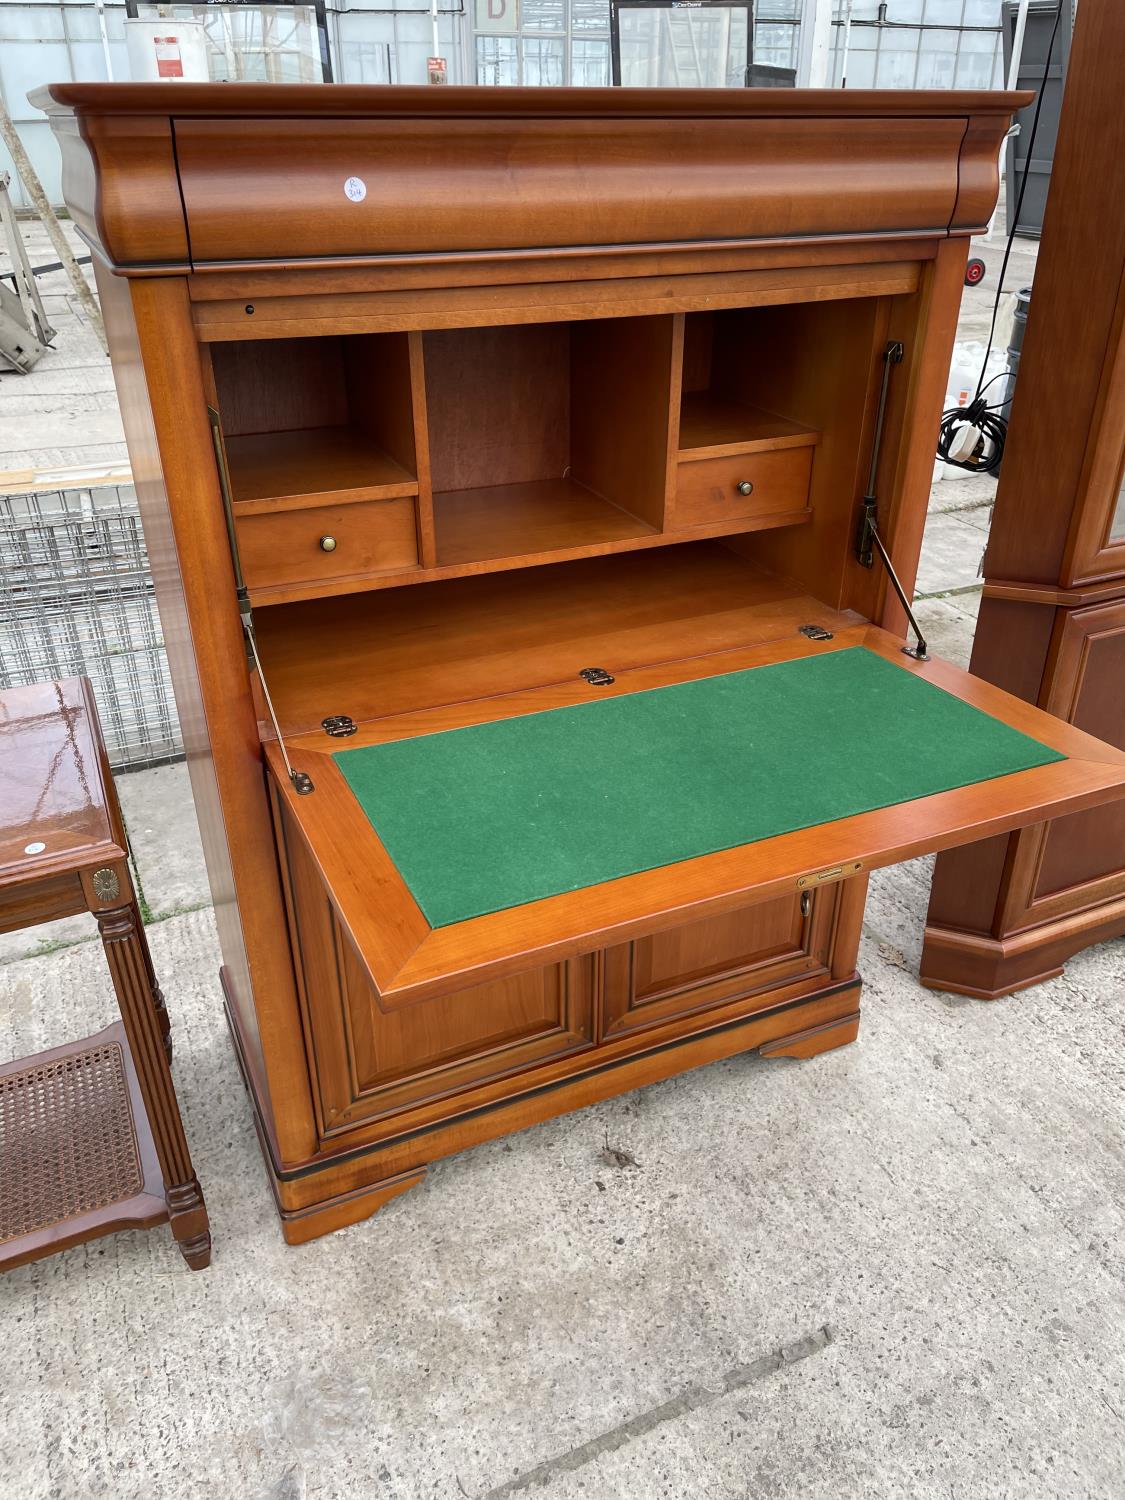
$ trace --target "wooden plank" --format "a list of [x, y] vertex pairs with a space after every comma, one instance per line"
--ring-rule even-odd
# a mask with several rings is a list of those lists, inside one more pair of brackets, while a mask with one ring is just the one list
[[630, 542], [652, 530], [642, 521], [572, 479], [560, 478], [439, 493], [434, 496], [437, 565], [441, 567], [488, 562], [501, 558], [519, 558], [553, 552], [585, 553], [603, 542]]

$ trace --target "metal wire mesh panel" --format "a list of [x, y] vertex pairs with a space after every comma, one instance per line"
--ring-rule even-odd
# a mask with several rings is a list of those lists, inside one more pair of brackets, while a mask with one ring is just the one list
[[117, 769], [139, 768], [175, 759], [183, 752], [148, 563], [132, 485], [0, 495], [0, 688], [82, 674], [91, 680], [112, 765]]

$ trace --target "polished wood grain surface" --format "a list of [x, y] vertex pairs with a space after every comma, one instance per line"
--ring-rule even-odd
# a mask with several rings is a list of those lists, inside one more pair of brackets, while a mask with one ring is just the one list
[[171, 121], [165, 112], [157, 111], [149, 116], [124, 119], [114, 113], [55, 117], [51, 122], [61, 153], [64, 196], [79, 231], [90, 244], [102, 251], [106, 258], [132, 266], [158, 270], [174, 265], [184, 267], [189, 257], [188, 237], [179, 188]]
[[437, 568], [486, 562], [495, 559], [551, 554], [588, 554], [604, 543], [631, 542], [653, 532], [651, 527], [572, 478], [557, 478], [439, 493], [434, 496], [436, 557]]
[[585, 666], [600, 665], [616, 673], [671, 660], [699, 657], [792, 638], [803, 623], [838, 631], [858, 622], [857, 615], [830, 610], [789, 582], [766, 573], [717, 542], [700, 542], [654, 552], [473, 576], [409, 590], [321, 599], [261, 612], [257, 634], [282, 730], [287, 736], [318, 728], [325, 712], [346, 713], [359, 722], [551, 684], [571, 684], [577, 692], [589, 692], [578, 675]]
[[789, 511], [801, 517], [809, 510], [809, 494], [813, 459], [812, 448], [804, 446], [775, 452], [762, 452], [681, 462], [677, 468], [674, 513], [677, 528], [718, 522], [724, 518], [748, 518], [758, 516], [777, 516]]
[[[682, 923], [695, 911], [704, 916], [797, 889], [797, 880], [854, 865], [864, 871], [1030, 822], [1046, 809], [1069, 812], [1112, 800], [1125, 790], [1125, 755], [939, 660], [918, 664], [903, 655], [894, 639], [873, 627], [853, 627], [826, 644], [804, 639], [623, 673], [601, 693], [616, 695], [861, 644], [1063, 753], [1064, 761], [817, 826], [429, 931], [403, 881], [331, 759], [333, 741], [306, 735], [289, 743], [294, 763], [311, 774], [317, 786], [316, 798], [300, 798], [289, 789], [275, 745], [267, 745], [267, 758], [290, 816], [319, 865], [326, 889], [385, 1004], [398, 1003], [518, 970], [530, 946], [549, 959], [580, 953], [592, 945]], [[348, 744], [369, 744], [583, 702], [582, 685], [542, 688], [488, 700], [473, 700], [366, 724]], [[391, 909], [404, 913], [401, 924], [385, 920]]]
[[206, 410], [207, 398], [182, 279], [124, 281], [95, 261], [99, 292], [177, 705], [223, 956], [251, 1059], [263, 1087], [263, 1104], [283, 1155], [313, 1150], [315, 1131], [307, 1069], [254, 708], [248, 680], [218, 479]]
[[706, 458], [815, 445], [819, 436], [812, 430], [777, 414], [714, 393], [709, 389], [684, 389], [679, 421], [679, 449], [681, 457]]
[[286, 599], [290, 585], [333, 585], [342, 579], [363, 580], [374, 574], [396, 574], [419, 566], [418, 533], [415, 501], [409, 497], [340, 505], [330, 503], [236, 516], [236, 532], [244, 576], [254, 602]]
[[[315, 89], [183, 84], [172, 97], [142, 85], [56, 85], [36, 91], [35, 100], [64, 135], [77, 117], [93, 166], [72, 169], [89, 205], [92, 175], [116, 212], [94, 215], [90, 228], [110, 262], [139, 271], [188, 261], [196, 268], [253, 261], [449, 252], [730, 238], [845, 237], [870, 231], [964, 233], [983, 226], [982, 208], [996, 195], [998, 149], [1011, 113], [1027, 96], [1002, 94], [683, 90], [677, 99], [644, 90], [507, 90], [498, 98], [471, 88], [444, 88], [440, 97], [408, 89], [334, 88], [323, 102]], [[178, 193], [171, 198], [165, 163], [148, 137], [169, 153], [173, 120]], [[363, 179], [367, 192], [354, 203], [342, 191], [347, 177]], [[746, 172], [754, 178], [752, 216], [746, 216]], [[661, 173], [662, 193], [648, 191], [651, 172]], [[233, 110], [241, 123], [233, 138], [228, 123]]]
[[[96, 1036], [4, 1065], [4, 1129], [0, 1133], [0, 1271], [123, 1228], [169, 1222], [188, 1266], [199, 1270], [209, 1264], [211, 1244], [207, 1212], [192, 1164], [169, 1067], [172, 1043], [167, 1009], [153, 968], [130, 870], [126, 835], [90, 683], [78, 677], [0, 691], [0, 931], [12, 931], [71, 913], [88, 912], [96, 922], [121, 1016], [119, 1023]], [[106, 1161], [99, 1160], [98, 1142], [116, 1138], [119, 1144]], [[68, 1073], [85, 1080], [77, 1091], [66, 1083]]]
[[[810, 475], [809, 502], [813, 514], [807, 527], [788, 529], [737, 547], [773, 573], [796, 580], [807, 593], [833, 607], [855, 609], [869, 619], [878, 617], [885, 579], [852, 563], [856, 507], [865, 487], [881, 371], [880, 359], [892, 324], [907, 346], [903, 379], [927, 346], [928, 330], [912, 294], [904, 308], [899, 298], [858, 298], [819, 304], [757, 307], [713, 316], [711, 355], [705, 367], [709, 389], [738, 393], [738, 400], [779, 413], [820, 435]], [[884, 487], [884, 519], [897, 567], [910, 566], [909, 553], [899, 556], [892, 522], [897, 493]], [[907, 505], [924, 504], [925, 492], [910, 494]], [[832, 357], [809, 357], [809, 350], [831, 348]], [[694, 321], [689, 315], [685, 331], [689, 341]], [[890, 429], [904, 438], [909, 434], [897, 425]]]
[[[1082, 6], [1076, 27], [1029, 319], [985, 564], [985, 590], [972, 657], [972, 671], [1125, 748], [1125, 540], [1111, 535], [1125, 471], [1125, 202], [1105, 184], [1119, 181], [1125, 128], [1117, 101], [1117, 60], [1125, 43], [1125, 12], [1110, 0], [1092, 0]], [[1060, 971], [1065, 960], [1089, 944], [1125, 933], [1125, 819], [1121, 804], [1059, 819], [940, 858], [935, 871], [922, 960], [924, 982], [984, 998], [997, 998]]]
[[[99, 269], [221, 927], [228, 1011], [286, 1237], [296, 1243], [358, 1219], [416, 1183], [436, 1156], [750, 1046], [805, 1058], [856, 1037], [857, 957], [868, 869], [1062, 807], [1093, 807], [1125, 783], [1125, 761], [1062, 725], [1071, 759], [1054, 766], [431, 931], [335, 769], [333, 749], [583, 701], [860, 643], [1037, 733], [1043, 718], [936, 662], [918, 668], [867, 622], [888, 618], [886, 580], [851, 560], [887, 338], [904, 341], [879, 474], [882, 527], [904, 576], [913, 570], [926, 494], [924, 460], [955, 319], [967, 231], [991, 211], [1000, 139], [1021, 96], [778, 91], [416, 90], [65, 85], [42, 97], [71, 157], [78, 222], [121, 276]], [[313, 774], [314, 791], [295, 796], [266, 712], [264, 682], [247, 668], [206, 406], [218, 410], [232, 477], [237, 545], [250, 588], [261, 661], [294, 765]], [[321, 722], [349, 714], [358, 732], [338, 742]], [[579, 674], [602, 666], [616, 681], [595, 689]]]
[[[1001, 517], [989, 536], [985, 576], [1048, 584], [1079, 581], [1059, 574], [1071, 530], [1086, 507], [1070, 501], [1082, 492], [1091, 435], [1111, 386], [1108, 378], [1120, 357], [1123, 271], [1125, 267], [1125, 212], [1118, 193], [1106, 193], [1107, 184], [1118, 183], [1125, 144], [1125, 119], [1113, 99], [1121, 49], [1125, 42], [1125, 11], [1111, 0], [1094, 0], [1075, 27], [1035, 279], [1033, 302], [1021, 355], [1020, 378], [1012, 404], [1003, 475], [998, 494]], [[1018, 520], [1005, 524], [1007, 494], [1018, 495]], [[1115, 430], [1108, 435], [1119, 459], [1121, 424], [1120, 407]]]
[[604, 1038], [644, 1030], [668, 1020], [710, 1010], [729, 1000], [759, 994], [763, 1008], [775, 1005], [777, 988], [794, 980], [817, 978], [822, 984], [830, 978], [829, 956], [840, 887], [830, 885], [810, 896], [790, 895], [657, 934], [609, 949], [605, 956]]
[[[190, 278], [194, 322], [201, 342], [290, 338], [294, 335], [362, 334], [386, 328], [419, 330], [628, 316], [911, 293], [919, 286], [921, 264], [933, 258], [942, 239], [921, 234], [907, 246], [895, 241], [848, 241], [845, 246], [801, 246], [797, 263], [793, 246], [732, 250], [725, 240], [706, 249], [666, 246], [646, 266], [644, 256], [607, 248], [595, 255], [507, 255], [453, 262], [443, 257], [396, 257], [393, 266], [355, 266], [272, 272], [268, 278], [243, 269], [237, 277], [216, 273]], [[237, 296], [231, 280], [240, 281], [246, 289]]]
[[115, 798], [106, 790], [108, 771], [95, 734], [96, 711], [85, 679], [71, 679], [8, 689], [0, 695], [0, 890], [125, 857], [126, 841]]
[[[736, 316], [708, 316], [687, 321], [677, 317], [649, 316], [335, 339], [313, 338], [211, 344], [208, 350], [230, 473], [244, 571], [255, 605], [333, 594], [671, 544], [683, 536], [718, 536], [800, 524], [812, 519], [808, 480], [819, 433], [744, 400], [746, 350], [762, 365], [772, 365], [775, 340], [789, 331]], [[697, 411], [708, 401], [707, 447], [682, 450], [682, 408]], [[340, 516], [338, 504], [418, 494], [417, 508], [389, 505]], [[707, 390], [696, 391], [699, 330], [707, 332]], [[824, 497], [836, 513], [852, 504], [848, 492], [825, 486]], [[421, 475], [417, 482], [367, 434], [371, 431]], [[869, 350], [855, 349], [861, 377], [871, 381]], [[315, 557], [318, 540], [327, 535], [332, 558]], [[407, 515], [413, 515], [416, 545], [410, 543]]]
[[415, 494], [418, 481], [365, 434], [350, 427], [334, 426], [228, 437], [226, 444], [234, 501], [274, 510], [276, 500], [299, 499], [305, 505], [334, 504]]
[[[877, 222], [883, 230], [946, 230], [956, 210], [963, 118], [901, 119], [893, 133], [880, 120], [795, 118], [716, 121], [625, 117], [617, 125], [611, 145], [598, 118], [481, 118], [452, 143], [443, 119], [364, 119], [244, 121], [234, 143], [223, 119], [176, 118], [176, 151], [193, 264], [226, 264], [271, 255], [295, 261], [323, 254], [376, 256], [425, 250], [462, 253], [490, 249], [657, 242], [739, 236], [765, 238], [806, 233], [855, 234]], [[342, 190], [348, 175], [368, 184], [364, 201], [352, 204]], [[277, 162], [284, 162], [286, 194], [267, 190]], [[753, 212], [747, 215], [743, 172], [755, 177]], [[706, 174], [706, 214], [700, 214], [700, 176]], [[661, 193], [651, 192], [651, 173], [662, 174]], [[248, 194], [253, 194], [254, 213], [243, 212]]]
[[[888, 119], [979, 114], [1006, 118], [1032, 101], [1026, 92], [947, 90], [850, 90], [846, 93], [824, 90], [747, 91], [718, 89], [692, 89], [508, 88], [498, 97], [473, 87], [449, 86], [438, 95], [429, 87], [336, 85], [327, 92], [318, 85], [226, 84], [219, 86], [189, 82], [177, 86], [174, 103], [177, 117], [211, 116], [220, 108], [239, 118], [270, 117], [316, 118], [357, 115], [467, 119], [511, 114], [538, 117], [590, 116], [609, 119], [633, 116], [727, 118], [807, 116], [832, 119], [856, 115]], [[164, 112], [170, 101], [163, 85], [63, 82], [43, 86], [35, 92], [35, 106], [50, 114], [67, 111], [115, 115], [147, 114]]]

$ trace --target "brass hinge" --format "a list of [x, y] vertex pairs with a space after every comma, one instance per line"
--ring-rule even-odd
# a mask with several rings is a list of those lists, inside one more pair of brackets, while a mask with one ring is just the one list
[[831, 867], [821, 871], [804, 875], [798, 878], [796, 884], [799, 890], [835, 882], [847, 878], [859, 872], [862, 867], [861, 862], [853, 861]]

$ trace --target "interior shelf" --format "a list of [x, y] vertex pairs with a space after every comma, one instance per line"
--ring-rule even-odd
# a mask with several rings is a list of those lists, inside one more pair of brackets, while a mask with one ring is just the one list
[[420, 487], [408, 335], [390, 333], [221, 342], [207, 348], [212, 396], [221, 423], [234, 502], [243, 516], [361, 501], [388, 500], [416, 496]]
[[226, 444], [233, 499], [247, 513], [258, 506], [276, 509], [288, 499], [297, 505], [409, 496], [418, 493], [418, 481], [364, 430], [352, 425], [309, 428], [227, 437]]
[[686, 458], [714, 457], [816, 445], [820, 438], [815, 430], [749, 403], [736, 400], [710, 389], [685, 391], [682, 398], [679, 443], [680, 456]]
[[[860, 438], [867, 385], [853, 375], [872, 346], [875, 303], [861, 301], [632, 317], [268, 340], [218, 341], [206, 347], [213, 392], [225, 442], [244, 572], [255, 604], [283, 607], [330, 593], [349, 597], [474, 574], [563, 565], [576, 560], [675, 547], [686, 539], [761, 533], [760, 554], [781, 572], [809, 583], [816, 597], [840, 597], [838, 556], [819, 540], [853, 499], [814, 450], [823, 438], [835, 456], [841, 429]], [[806, 351], [823, 346], [837, 351], [829, 381]]]
[[657, 530], [568, 477], [436, 493], [433, 498], [438, 567], [460, 566], [515, 556], [527, 557], [548, 552], [579, 550], [655, 535]]

